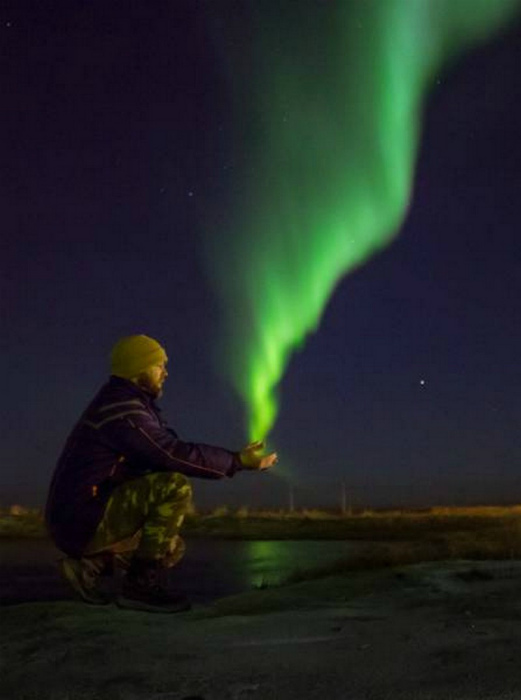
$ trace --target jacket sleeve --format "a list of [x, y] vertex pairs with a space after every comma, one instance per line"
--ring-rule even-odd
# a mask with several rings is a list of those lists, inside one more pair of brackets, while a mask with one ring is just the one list
[[174, 432], [165, 427], [153, 413], [144, 409], [132, 411], [114, 420], [106, 422], [102, 429], [108, 442], [131, 464], [144, 472], [149, 471], [169, 471], [178, 472], [190, 477], [209, 479], [218, 479], [225, 476], [232, 477], [241, 467], [238, 453], [209, 445], [185, 442], [177, 438]]

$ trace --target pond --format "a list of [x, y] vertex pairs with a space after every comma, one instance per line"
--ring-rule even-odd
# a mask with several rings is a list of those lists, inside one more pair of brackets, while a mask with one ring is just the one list
[[[172, 585], [184, 591], [196, 602], [207, 602], [215, 598], [282, 582], [293, 572], [311, 569], [347, 559], [368, 544], [347, 541], [301, 540], [263, 540], [247, 541], [204, 539], [187, 540], [187, 552], [183, 561], [170, 571], [169, 578]], [[0, 605], [39, 600], [57, 600], [71, 597], [68, 588], [61, 580], [55, 564], [61, 554], [49, 540], [0, 540]]]

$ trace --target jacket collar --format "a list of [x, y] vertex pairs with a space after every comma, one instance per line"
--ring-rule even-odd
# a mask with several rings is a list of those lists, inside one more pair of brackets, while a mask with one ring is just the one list
[[153, 407], [157, 411], [161, 410], [156, 405], [153, 397], [133, 382], [127, 379], [115, 375], [111, 375], [109, 379], [109, 385], [117, 387], [125, 388], [128, 392], [133, 394]]

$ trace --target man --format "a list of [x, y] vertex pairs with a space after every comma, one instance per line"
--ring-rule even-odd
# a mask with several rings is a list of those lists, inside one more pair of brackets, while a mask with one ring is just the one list
[[54, 542], [68, 556], [60, 562], [62, 574], [84, 601], [94, 604], [103, 604], [110, 601], [100, 586], [100, 575], [114, 573], [116, 566], [128, 568], [115, 602], [122, 608], [173, 612], [188, 609], [189, 603], [184, 596], [169, 592], [161, 583], [161, 572], [178, 562], [184, 552], [184, 545], [178, 533], [191, 500], [191, 488], [187, 477], [214, 479], [233, 476], [240, 470], [268, 470], [278, 461], [276, 453], [264, 454], [262, 442], [252, 443], [237, 453], [218, 447], [181, 441], [173, 430], [168, 428], [154, 401], [162, 395], [162, 388], [167, 375], [167, 356], [163, 347], [155, 340], [145, 335], [133, 335], [119, 340], [111, 351], [111, 376], [83, 413], [68, 439], [54, 472], [46, 506], [46, 523]]

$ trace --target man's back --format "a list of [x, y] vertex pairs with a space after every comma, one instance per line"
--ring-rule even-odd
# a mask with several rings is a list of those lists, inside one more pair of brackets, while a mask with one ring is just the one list
[[[58, 541], [59, 546], [68, 552], [80, 550], [89, 537], [100, 518], [112, 490], [128, 476], [133, 466], [125, 464], [125, 459], [117, 445], [111, 438], [111, 423], [118, 421], [123, 425], [122, 419], [132, 416], [140, 416], [160, 422], [151, 400], [140, 388], [128, 381], [112, 376], [93, 399], [71, 432], [56, 467], [50, 487], [46, 508], [46, 522], [51, 533]], [[139, 464], [133, 467], [139, 473]]]

